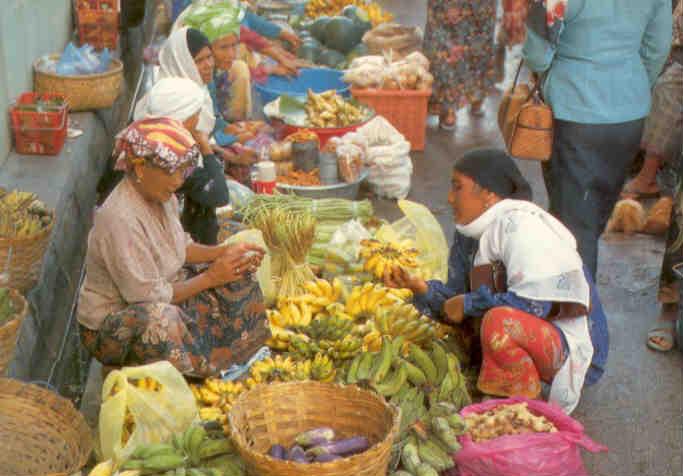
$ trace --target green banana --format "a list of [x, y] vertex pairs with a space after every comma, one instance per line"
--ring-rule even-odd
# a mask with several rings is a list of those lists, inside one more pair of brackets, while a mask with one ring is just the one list
[[403, 346], [405, 342], [405, 337], [401, 335], [399, 335], [392, 340], [392, 352], [394, 357], [401, 357], [402, 349]]
[[357, 375], [358, 381], [365, 381], [370, 378], [372, 366], [374, 359], [375, 354], [368, 352], [363, 354], [362, 353], [362, 358], [359, 364]]
[[419, 367], [424, 373], [429, 383], [434, 386], [438, 385], [439, 381], [437, 380], [438, 376], [437, 370], [429, 355], [416, 345], [414, 344], [410, 346], [410, 357], [413, 363]]
[[391, 343], [389, 339], [383, 338], [382, 347], [378, 355], [374, 360], [373, 366], [371, 371], [370, 378], [373, 383], [378, 383], [384, 380], [391, 367], [393, 352]]
[[414, 443], [408, 442], [403, 448], [401, 456], [401, 462], [404, 468], [409, 472], [414, 474], [421, 462], [419, 454], [418, 448]]
[[438, 471], [430, 465], [426, 463], [422, 463], [416, 468], [415, 475], [416, 476], [439, 476], [439, 471]]
[[452, 460], [446, 452], [436, 443], [430, 439], [425, 440], [427, 441], [420, 441], [418, 445], [418, 455], [423, 462], [427, 463], [439, 472], [450, 468], [454, 465]]
[[418, 367], [410, 362], [404, 360], [403, 362], [406, 368], [408, 379], [413, 385], [420, 387], [426, 384], [427, 378], [424, 372]]
[[155, 456], [147, 459], [142, 462], [142, 470], [148, 470], [157, 472], [161, 472], [178, 468], [185, 465], [186, 459], [184, 456], [176, 453], [167, 455]]
[[437, 429], [436, 434], [440, 441], [444, 445], [445, 445], [449, 452], [452, 453], [460, 450], [461, 448], [454, 430], [448, 426], [444, 429]]
[[122, 470], [139, 470], [143, 469], [143, 460], [129, 459], [129, 460], [122, 464], [120, 468]]
[[177, 452], [176, 448], [171, 445], [163, 443], [156, 444], [152, 444], [139, 446], [131, 455], [131, 459], [145, 460], [151, 457], [156, 456], [167, 454], [176, 454]]
[[199, 459], [202, 460], [224, 454], [234, 452], [234, 446], [231, 441], [231, 440], [223, 438], [224, 439], [214, 439], [216, 440], [207, 439], [200, 445], [198, 452]]
[[358, 382], [358, 372], [362, 358], [363, 354], [358, 354], [353, 360], [350, 366], [347, 374], [346, 383], [349, 384], [354, 384]]
[[199, 463], [200, 459], [199, 452], [200, 447], [206, 438], [206, 432], [204, 428], [200, 426], [195, 426], [189, 438], [187, 448], [187, 454], [189, 458], [191, 463], [195, 465]]
[[442, 381], [445, 377], [449, 370], [449, 362], [448, 355], [445, 349], [435, 340], [432, 345], [431, 353], [432, 359], [436, 367], [437, 371], [437, 380]]
[[465, 422], [463, 418], [457, 413], [450, 414], [446, 418], [449, 425], [456, 433], [460, 435], [466, 432], [467, 427]]
[[392, 476], [413, 476], [410, 472], [401, 470], [399, 470], [394, 472], [393, 472], [389, 475]]
[[456, 388], [454, 384], [453, 379], [450, 373], [448, 373], [442, 382], [439, 388], [438, 393], [438, 401], [451, 401], [453, 393]]
[[407, 380], [407, 375], [405, 367], [402, 366], [381, 383], [372, 383], [373, 387], [377, 392], [386, 397], [389, 397], [399, 392]]
[[177, 467], [174, 471], [174, 476], [186, 476], [187, 471], [186, 468], [182, 467], [178, 468]]
[[430, 410], [430, 414], [434, 417], [448, 417], [451, 415], [457, 415], [458, 409], [457, 407], [449, 402], [439, 402], [432, 406]]
[[191, 468], [187, 470], [187, 476], [207, 476], [207, 472], [206, 474], [203, 470], [196, 468]]

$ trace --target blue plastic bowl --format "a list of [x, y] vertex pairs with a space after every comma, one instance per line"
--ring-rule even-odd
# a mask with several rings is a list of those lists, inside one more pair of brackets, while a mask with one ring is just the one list
[[319, 93], [333, 89], [343, 96], [350, 97], [350, 85], [346, 83], [342, 80], [343, 72], [338, 70], [323, 68], [302, 68], [298, 77], [292, 78], [271, 75], [265, 84], [255, 84], [255, 89], [261, 98], [263, 106], [267, 104], [284, 94], [294, 97], [305, 97], [309, 88], [315, 93]]

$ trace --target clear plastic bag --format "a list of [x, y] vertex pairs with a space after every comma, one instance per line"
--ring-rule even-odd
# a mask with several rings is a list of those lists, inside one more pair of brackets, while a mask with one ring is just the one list
[[607, 451], [606, 447], [595, 442], [585, 434], [583, 426], [577, 421], [565, 414], [558, 406], [542, 401], [516, 397], [507, 399], [492, 400], [482, 403], [468, 406], [461, 411], [462, 416], [483, 413], [500, 405], [526, 402], [530, 411], [535, 414], [544, 416], [556, 426], [559, 431], [552, 433], [540, 433], [505, 436], [488, 441], [475, 443], [465, 434], [461, 439], [462, 448], [453, 458], [460, 471], [460, 476], [498, 476], [521, 475], [548, 476], [588, 476], [581, 457], [581, 447], [593, 453]]
[[274, 302], [276, 298], [276, 289], [272, 277], [272, 269], [271, 256], [265, 242], [261, 231], [256, 229], [249, 229], [237, 233], [224, 240], [224, 244], [229, 244], [248, 243], [256, 245], [267, 251], [256, 273], [256, 277], [258, 281], [266, 303], [268, 305]]
[[433, 279], [445, 282], [448, 277], [448, 258], [449, 250], [447, 240], [439, 223], [431, 212], [421, 204], [406, 200], [399, 200], [398, 205], [405, 216], [394, 223], [382, 226], [375, 235], [377, 239], [389, 241], [401, 241], [407, 239], [413, 240], [419, 252], [418, 260], [423, 279]]
[[108, 70], [111, 60], [111, 54], [107, 48], [100, 54], [96, 53], [93, 47], [87, 44], [82, 46], [81, 48], [77, 48], [73, 43], [69, 43], [60, 57], [57, 67], [57, 74], [65, 76], [95, 74], [104, 72]]
[[[107, 376], [102, 389], [102, 403], [99, 416], [99, 428], [100, 448], [104, 459], [113, 459], [118, 462], [126, 459], [139, 446], [143, 444], [165, 442], [172, 434], [184, 431], [197, 417], [197, 406], [191, 390], [181, 373], [166, 360], [148, 365], [133, 367], [125, 367], [120, 370], [114, 370]], [[150, 377], [160, 385], [159, 390], [149, 390], [137, 387], [134, 382]], [[122, 442], [127, 412], [134, 423], [133, 429], [124, 447]]]

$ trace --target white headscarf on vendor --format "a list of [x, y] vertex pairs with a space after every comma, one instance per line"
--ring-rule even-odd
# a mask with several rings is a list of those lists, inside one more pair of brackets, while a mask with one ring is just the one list
[[190, 79], [177, 77], [168, 77], [159, 80], [146, 95], [144, 103], [140, 101], [136, 107], [134, 117], [135, 121], [147, 118], [168, 117], [177, 121], [183, 122], [199, 112], [204, 104], [206, 90]]
[[[479, 247], [474, 260], [474, 266], [502, 262], [507, 270], [508, 290], [523, 298], [561, 303], [576, 303], [590, 309], [590, 289], [584, 274], [582, 259], [578, 253], [576, 240], [569, 230], [554, 217], [533, 203], [525, 200], [508, 199], [497, 202], [468, 224], [456, 224], [457, 230], [463, 235], [479, 240]], [[593, 357], [593, 347], [588, 328], [586, 316], [572, 318], [564, 318], [554, 321], [566, 337], [570, 352], [569, 356], [553, 380], [549, 399], [559, 405], [569, 414], [578, 403], [587, 371]], [[505, 152], [491, 149], [481, 149], [468, 152], [455, 163], [454, 170], [467, 176], [483, 188], [501, 197], [516, 196], [515, 189], [526, 183], [513, 161]]]
[[[213, 102], [207, 87], [200, 74], [188, 45], [188, 32], [189, 28], [182, 28], [173, 32], [166, 41], [159, 54], [160, 68], [159, 79], [173, 77], [190, 79], [203, 89], [203, 103], [200, 113], [199, 122], [197, 128], [200, 131], [210, 135], [213, 131], [216, 121]], [[141, 102], [148, 99], [146, 96]]]

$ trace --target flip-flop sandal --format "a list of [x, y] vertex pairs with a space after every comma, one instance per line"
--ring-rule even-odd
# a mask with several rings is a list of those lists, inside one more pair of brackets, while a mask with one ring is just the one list
[[625, 188], [620, 194], [620, 198], [625, 199], [641, 200], [652, 199], [660, 198], [661, 194], [661, 191], [653, 192], [641, 192], [629, 190]]
[[[648, 331], [647, 346], [652, 349], [661, 352], [669, 352], [674, 346], [676, 329], [675, 331], [676, 321], [663, 321], [657, 323], [653, 328]], [[666, 342], [666, 346], [658, 344], [651, 339], [658, 338]]]

